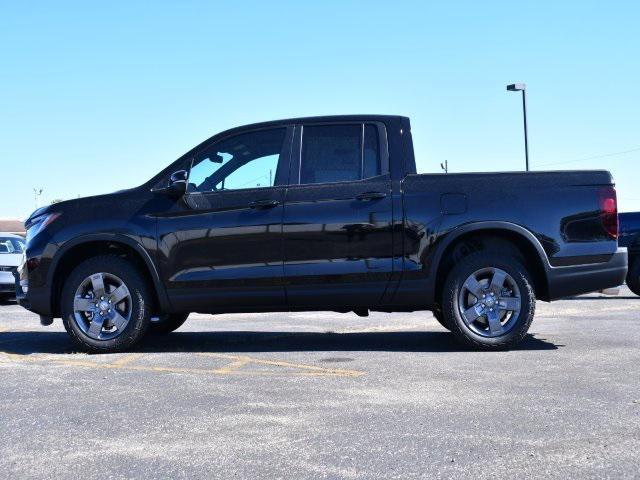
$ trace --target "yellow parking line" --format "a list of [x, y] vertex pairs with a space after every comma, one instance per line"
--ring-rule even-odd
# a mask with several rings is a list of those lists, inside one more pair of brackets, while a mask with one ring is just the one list
[[310, 375], [314, 373], [322, 375], [351, 376], [359, 376], [364, 374], [364, 372], [354, 370], [338, 369], [334, 369], [310, 365], [293, 363], [284, 361], [280, 361], [257, 359], [249, 357], [243, 357], [232, 355], [204, 352], [197, 355], [212, 357], [223, 358], [228, 358], [239, 362], [242, 359], [247, 359], [249, 361], [244, 364], [251, 363], [289, 368], [293, 368], [302, 370], [306, 370], [305, 374]]
[[234, 368], [229, 370], [225, 367], [218, 369], [190, 368], [178, 367], [165, 367], [151, 366], [129, 365], [122, 366], [111, 364], [103, 364], [74, 360], [59, 360], [54, 363], [60, 365], [64, 365], [93, 368], [116, 369], [136, 371], [194, 374], [203, 374], [226, 375], [232, 374], [252, 376], [277, 376], [281, 375], [290, 376], [359, 376], [365, 372], [339, 372], [327, 370], [326, 372], [311, 372], [307, 371], [301, 372], [277, 372], [273, 371], [259, 372], [246, 372], [238, 371]]
[[[228, 375], [265, 376], [334, 376], [355, 377], [364, 375], [365, 372], [353, 370], [322, 368], [317, 366], [293, 363], [284, 361], [263, 360], [246, 356], [242, 356], [212, 353], [198, 353], [202, 356], [233, 360], [223, 367], [211, 369], [203, 368], [166, 367], [160, 366], [132, 365], [132, 362], [142, 357], [142, 354], [130, 354], [110, 363], [99, 363], [83, 359], [57, 358], [29, 355], [23, 355], [7, 352], [0, 352], [0, 359], [3, 355], [7, 360], [17, 362], [41, 362], [46, 361], [52, 364], [90, 368], [174, 373]], [[252, 363], [255, 364], [297, 369], [297, 372], [270, 371], [242, 371], [241, 368]]]
[[22, 360], [22, 355], [14, 354], [6, 352], [2, 352], [3, 355], [6, 356], [7, 359], [14, 361], [18, 361]]
[[250, 363], [252, 358], [244, 356], [233, 361], [221, 368], [216, 370], [218, 373], [225, 374], [231, 373], [236, 371], [240, 368]]
[[117, 367], [121, 367], [127, 365], [136, 360], [142, 356], [143, 355], [139, 353], [136, 353], [132, 354], [126, 355], [113, 362], [110, 363], [110, 365], [117, 368]]

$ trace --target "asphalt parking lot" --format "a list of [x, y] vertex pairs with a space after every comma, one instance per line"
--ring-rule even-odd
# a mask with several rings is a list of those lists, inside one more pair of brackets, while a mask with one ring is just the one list
[[36, 316], [11, 303], [0, 305], [0, 466], [3, 478], [407, 478], [438, 477], [639, 478], [640, 469], [640, 300], [624, 288], [618, 297], [590, 295], [549, 304], [540, 302], [530, 335], [517, 351], [490, 353], [462, 350], [428, 313], [374, 314], [367, 318], [331, 313], [250, 314], [217, 316], [193, 315], [179, 331], [162, 338], [150, 338], [135, 352], [110, 355], [75, 354], [59, 320], [51, 327], [41, 327]]

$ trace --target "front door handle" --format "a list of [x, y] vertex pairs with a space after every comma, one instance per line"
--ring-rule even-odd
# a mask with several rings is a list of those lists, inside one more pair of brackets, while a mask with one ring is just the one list
[[375, 192], [371, 191], [373, 192], [368, 192], [362, 193], [356, 196], [356, 199], [360, 201], [366, 201], [380, 199], [384, 198], [388, 195], [384, 192]]
[[264, 209], [273, 208], [279, 205], [280, 203], [279, 201], [275, 200], [256, 200], [258, 201], [253, 201], [249, 203], [249, 207], [253, 209]]

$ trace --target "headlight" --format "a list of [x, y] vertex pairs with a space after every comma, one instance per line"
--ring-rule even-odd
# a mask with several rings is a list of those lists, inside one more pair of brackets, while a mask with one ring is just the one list
[[60, 213], [49, 213], [37, 216], [28, 220], [25, 226], [26, 230], [26, 239], [27, 243], [50, 224], [60, 216]]

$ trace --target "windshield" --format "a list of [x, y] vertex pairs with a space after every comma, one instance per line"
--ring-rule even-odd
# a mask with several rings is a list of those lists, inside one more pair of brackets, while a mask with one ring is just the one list
[[23, 253], [24, 247], [24, 242], [18, 238], [6, 237], [0, 237], [0, 254], [19, 254]]

